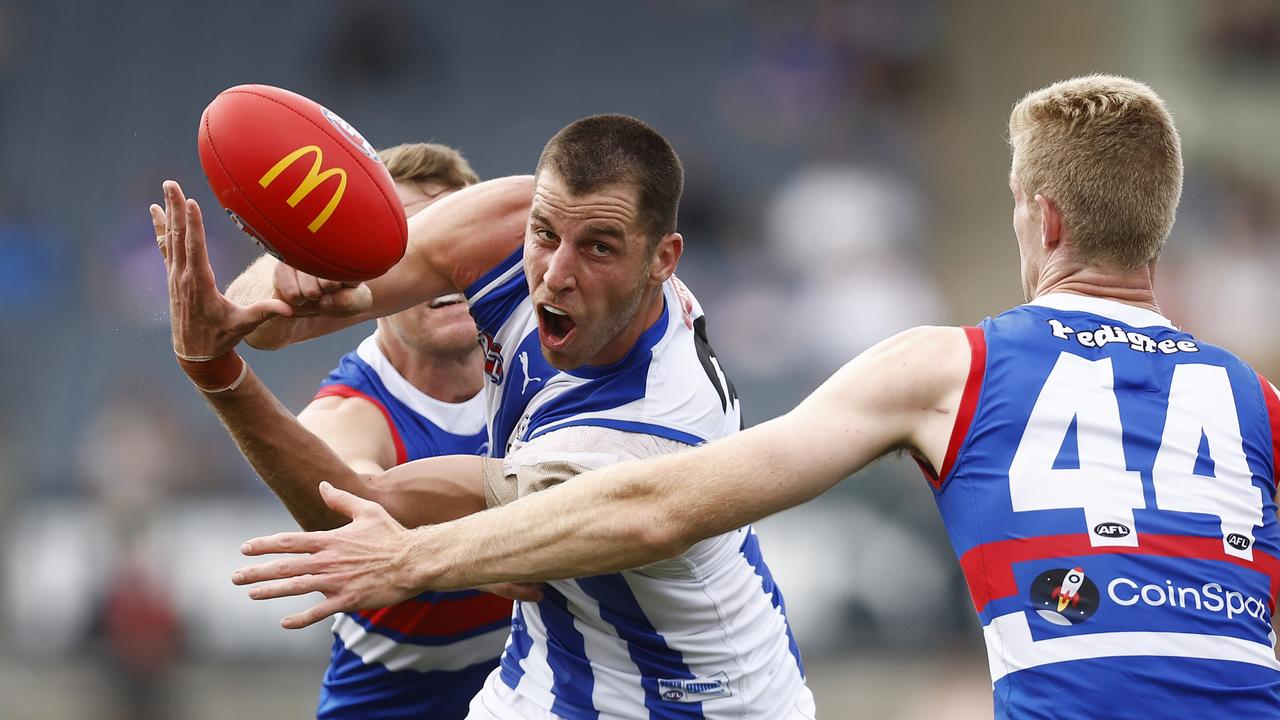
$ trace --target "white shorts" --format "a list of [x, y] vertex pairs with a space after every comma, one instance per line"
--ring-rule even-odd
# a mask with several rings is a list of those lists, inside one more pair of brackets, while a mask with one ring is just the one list
[[[511, 689], [499, 678], [500, 669], [495, 669], [488, 677], [482, 689], [471, 702], [467, 720], [565, 720], [559, 716], [537, 706]], [[810, 690], [806, 686], [794, 709], [787, 717], [778, 720], [816, 720], [816, 710], [814, 698]]]

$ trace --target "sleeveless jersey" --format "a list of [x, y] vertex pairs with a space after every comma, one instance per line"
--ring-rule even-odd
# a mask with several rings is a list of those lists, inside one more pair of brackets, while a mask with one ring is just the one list
[[967, 330], [974, 360], [944, 466], [934, 481], [936, 499], [984, 629], [998, 718], [1280, 717], [1280, 667], [1275, 660], [1272, 618], [1280, 573], [1280, 539], [1274, 502], [1279, 400], [1270, 385], [1233, 354], [1181, 332], [1155, 312], [1097, 298], [1052, 293]]
[[[548, 583], [542, 603], [518, 602], [501, 667], [489, 684], [537, 709], [536, 717], [587, 718], [782, 718], [809, 694], [781, 595], [764, 560], [756, 534], [748, 527], [703, 541], [678, 558], [631, 571]], [[541, 353], [535, 313], [522, 263], [520, 249], [466, 290], [486, 353], [491, 456], [505, 457], [561, 428], [587, 426], [647, 434], [693, 446], [738, 431], [741, 421], [738, 400], [707, 341], [703, 313], [689, 291], [673, 277], [663, 285], [664, 311], [625, 358], [609, 366], [585, 366], [562, 372], [550, 366]]]
[[[340, 614], [335, 622], [331, 661], [323, 680], [317, 718], [466, 718], [468, 705], [496, 664], [508, 632], [512, 601], [479, 591], [428, 592], [389, 608]], [[315, 396], [361, 397], [373, 403], [385, 416], [395, 444], [397, 464], [438, 455], [486, 453], [487, 436], [482, 395], [454, 405], [427, 396], [403, 378], [377, 346], [375, 333], [344, 357], [324, 382]]]

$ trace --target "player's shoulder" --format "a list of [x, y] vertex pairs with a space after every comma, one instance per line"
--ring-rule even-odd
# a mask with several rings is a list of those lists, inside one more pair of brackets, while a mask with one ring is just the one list
[[941, 399], [966, 385], [974, 373], [980, 377], [985, 368], [985, 345], [980, 328], [951, 326], [918, 326], [900, 332], [876, 344], [852, 360], [834, 375], [830, 383], [837, 397], [847, 392], [884, 396], [886, 404], [898, 408], [935, 407]]
[[325, 418], [352, 428], [371, 426], [382, 427], [385, 423], [385, 411], [378, 400], [365, 394], [353, 392], [349, 393], [339, 392], [335, 386], [334, 391], [318, 394], [297, 416], [306, 424], [308, 420], [323, 416]]
[[981, 328], [954, 326], [917, 326], [898, 333], [875, 345], [865, 353], [869, 356], [877, 358], [884, 363], [923, 372], [931, 368], [963, 365], [967, 368], [974, 344], [982, 340]]

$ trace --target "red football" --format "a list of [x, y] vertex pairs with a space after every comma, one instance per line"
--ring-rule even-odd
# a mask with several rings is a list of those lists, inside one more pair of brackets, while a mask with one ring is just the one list
[[373, 148], [356, 129], [331, 111], [298, 94], [267, 85], [240, 85], [221, 92], [203, 112], [198, 135], [199, 158], [217, 199], [238, 226], [284, 263], [319, 277], [342, 281], [361, 281], [380, 276], [403, 256], [407, 239], [407, 222], [392, 179]]

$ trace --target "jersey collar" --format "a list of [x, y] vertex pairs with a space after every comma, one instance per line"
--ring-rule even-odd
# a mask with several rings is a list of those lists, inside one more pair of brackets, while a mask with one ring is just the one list
[[1158, 313], [1142, 308], [1108, 299], [1069, 293], [1047, 293], [1026, 304], [1063, 311], [1085, 312], [1118, 321], [1135, 328], [1159, 326], [1177, 329], [1168, 319]]

